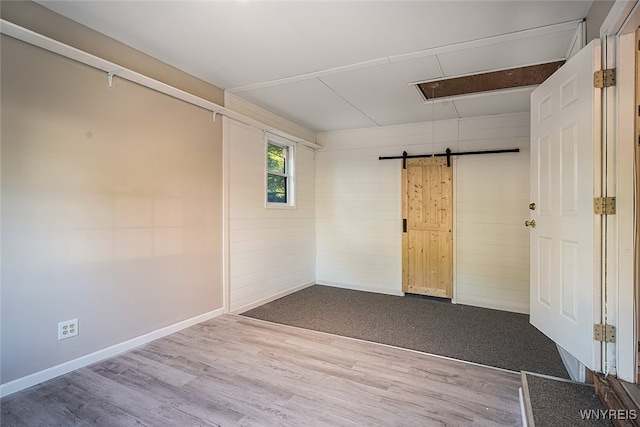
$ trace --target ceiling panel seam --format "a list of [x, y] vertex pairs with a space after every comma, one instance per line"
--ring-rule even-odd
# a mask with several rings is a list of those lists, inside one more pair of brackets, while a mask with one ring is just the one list
[[564, 31], [573, 30], [585, 20], [581, 19], [529, 29], [507, 33], [499, 35], [456, 43], [444, 46], [437, 47], [388, 57], [390, 62], [400, 62], [398, 61], [417, 59], [426, 56], [457, 52], [474, 48], [487, 46], [539, 36], [551, 34]]
[[440, 54], [458, 52], [464, 50], [518, 40], [530, 37], [540, 36], [575, 29], [585, 20], [580, 19], [572, 21], [519, 31], [499, 35], [495, 36], [426, 49], [416, 51], [398, 55], [394, 55], [361, 62], [283, 78], [269, 81], [226, 89], [229, 93], [235, 93], [275, 86], [341, 73], [391, 63], [407, 61]]
[[353, 104], [346, 99], [330, 86], [320, 78], [317, 78], [318, 81], [326, 87], [332, 92], [346, 103], [364, 116], [377, 126], [380, 127], [381, 125], [368, 115]]
[[291, 83], [319, 78], [336, 74], [363, 69], [390, 63], [389, 58], [385, 57], [372, 60], [331, 68], [324, 70], [301, 74], [268, 81], [234, 88], [226, 89], [227, 92], [232, 93], [238, 93], [247, 91], [260, 89]]

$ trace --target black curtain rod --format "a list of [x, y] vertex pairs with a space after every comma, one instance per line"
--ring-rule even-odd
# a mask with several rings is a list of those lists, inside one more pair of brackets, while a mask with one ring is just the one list
[[402, 156], [380, 156], [379, 159], [380, 160], [403, 159], [403, 169], [406, 169], [406, 159], [413, 158], [445, 157], [447, 157], [447, 166], [450, 166], [450, 156], [473, 155], [489, 154], [510, 153], [520, 152], [519, 148], [508, 149], [492, 150], [477, 151], [463, 152], [452, 152], [448, 147], [445, 153], [432, 154], [414, 155], [408, 155], [406, 151], [403, 152]]

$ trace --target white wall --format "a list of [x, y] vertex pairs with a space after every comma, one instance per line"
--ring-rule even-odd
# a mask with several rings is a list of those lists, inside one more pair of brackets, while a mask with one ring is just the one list
[[315, 283], [315, 268], [314, 153], [312, 149], [298, 144], [295, 148], [296, 157], [295, 194], [296, 208], [265, 208], [266, 180], [266, 140], [262, 131], [227, 118], [226, 141], [229, 159], [229, 253], [230, 311], [241, 312], [298, 289]]
[[391, 294], [401, 294], [401, 160], [378, 160], [378, 156], [400, 155], [404, 149], [410, 154], [442, 152], [448, 147], [455, 151], [512, 148], [520, 148], [522, 152], [479, 156], [461, 156], [455, 160], [454, 190], [455, 216], [455, 278], [454, 289], [456, 302], [460, 303], [528, 313], [529, 277], [529, 232], [523, 223], [529, 216], [529, 114], [518, 114], [436, 122], [433, 129], [431, 123], [324, 133], [318, 135], [318, 143], [325, 147], [316, 152], [316, 195], [317, 283]]

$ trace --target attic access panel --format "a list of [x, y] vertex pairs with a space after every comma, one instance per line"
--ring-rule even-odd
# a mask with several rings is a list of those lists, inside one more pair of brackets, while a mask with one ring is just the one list
[[564, 64], [565, 61], [556, 61], [554, 62], [484, 73], [466, 76], [419, 83], [416, 85], [424, 96], [426, 100], [489, 91], [514, 88], [541, 84], [543, 82]]

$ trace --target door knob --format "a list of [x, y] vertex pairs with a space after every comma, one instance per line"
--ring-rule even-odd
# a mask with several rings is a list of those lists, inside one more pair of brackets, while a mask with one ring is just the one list
[[532, 221], [525, 221], [525, 226], [529, 226], [533, 228], [535, 228], [536, 224], [535, 220], [530, 220]]
[[530, 203], [529, 205], [529, 209], [531, 210], [535, 210], [536, 208], [536, 204], [534, 203]]

